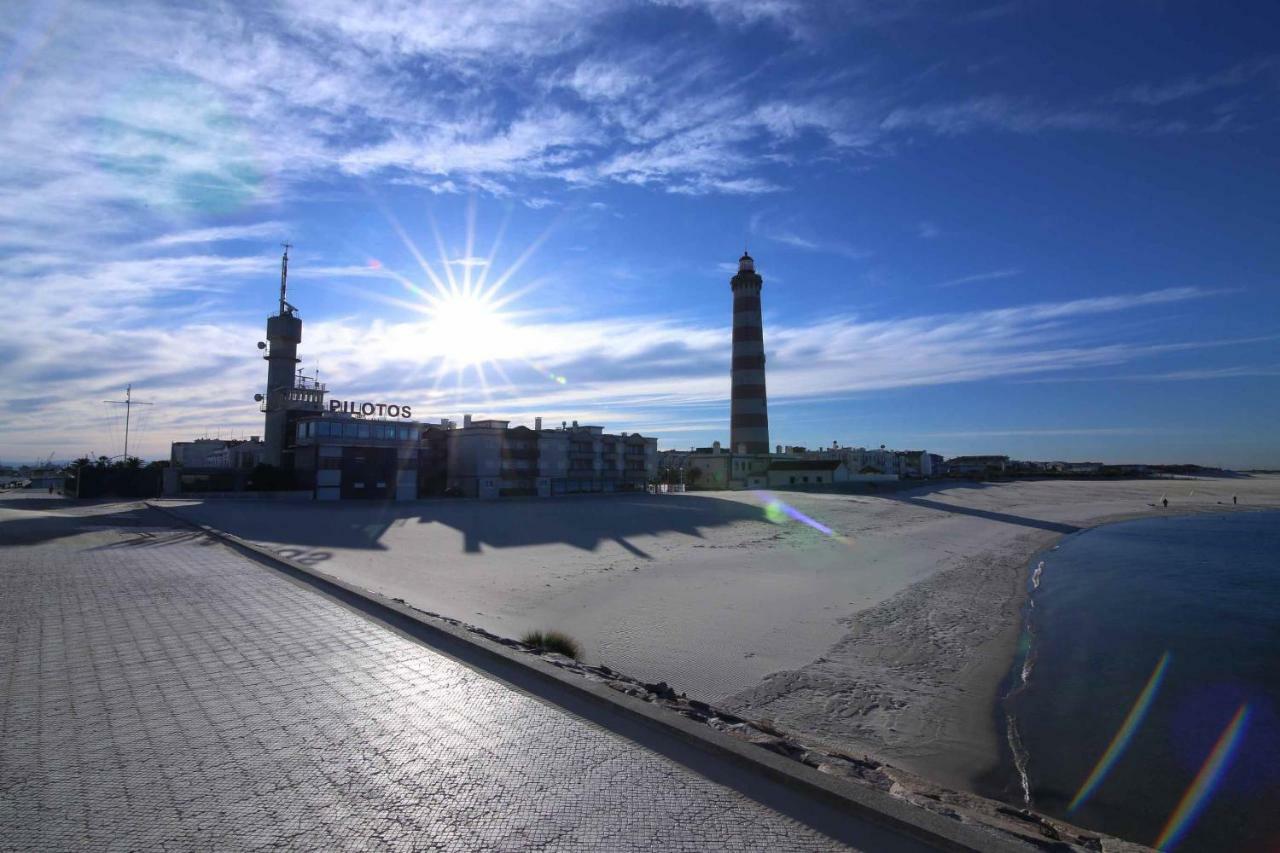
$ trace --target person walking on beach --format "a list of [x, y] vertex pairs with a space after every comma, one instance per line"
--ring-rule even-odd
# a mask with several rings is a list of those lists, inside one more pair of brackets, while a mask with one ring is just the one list
[[1237, 505], [1238, 501], [1236, 495], [1233, 495], [1232, 502], [1233, 500], [1233, 505]]
[[1165, 509], [1168, 505], [1168, 500], [1166, 496], [1165, 498], [1162, 498], [1162, 503]]

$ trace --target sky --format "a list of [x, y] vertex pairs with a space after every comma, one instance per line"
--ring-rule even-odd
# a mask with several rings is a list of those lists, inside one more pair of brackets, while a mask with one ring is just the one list
[[130, 452], [163, 459], [172, 440], [259, 434], [266, 367], [256, 346], [278, 299], [281, 242], [292, 243], [288, 297], [303, 319], [302, 365], [339, 399], [410, 404], [417, 419], [476, 417], [589, 423], [657, 436], [663, 449], [727, 441], [732, 273], [746, 248], [762, 273], [771, 442], [875, 446], [1028, 458], [1280, 467], [1280, 8], [1273, 3], [872, 0], [529, 0], [485, 5], [463, 0], [264, 0], [255, 3], [9, 2], [0, 21], [0, 364], [0, 463], [122, 453], [124, 386], [135, 389]]

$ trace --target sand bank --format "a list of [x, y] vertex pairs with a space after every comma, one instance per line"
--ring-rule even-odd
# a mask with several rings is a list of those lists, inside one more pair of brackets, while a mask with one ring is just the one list
[[1280, 506], [1280, 477], [1230, 480], [1012, 483], [993, 485], [936, 484], [892, 493], [855, 495], [779, 493], [775, 496], [839, 534], [837, 538], [765, 510], [766, 496], [741, 493], [474, 502], [434, 501], [387, 505], [299, 505], [228, 502], [166, 502], [190, 518], [227, 530], [386, 595], [513, 637], [530, 628], [558, 628], [581, 640], [589, 660], [760, 717], [846, 750], [861, 751], [956, 787], [967, 787], [996, 762], [999, 737], [991, 710], [1016, 644], [1027, 560], [1061, 536], [1117, 516], [1163, 512], [1150, 506], [1167, 494], [1171, 512], [1228, 510], [1232, 493], [1246, 506]]

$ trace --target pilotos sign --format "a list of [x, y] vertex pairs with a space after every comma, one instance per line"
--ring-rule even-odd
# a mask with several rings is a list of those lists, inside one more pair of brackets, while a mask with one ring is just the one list
[[332, 399], [328, 402], [330, 411], [366, 417], [373, 417], [412, 418], [411, 406], [405, 405], [365, 402], [345, 401]]

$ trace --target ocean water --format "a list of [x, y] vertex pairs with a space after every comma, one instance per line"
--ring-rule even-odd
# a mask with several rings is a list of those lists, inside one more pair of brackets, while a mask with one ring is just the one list
[[1280, 511], [1142, 519], [1101, 527], [1066, 538], [1059, 547], [1036, 558], [1022, 648], [1001, 711], [1009, 736], [1006, 799], [1027, 799], [1036, 809], [1081, 825], [1170, 851], [1280, 851]]

